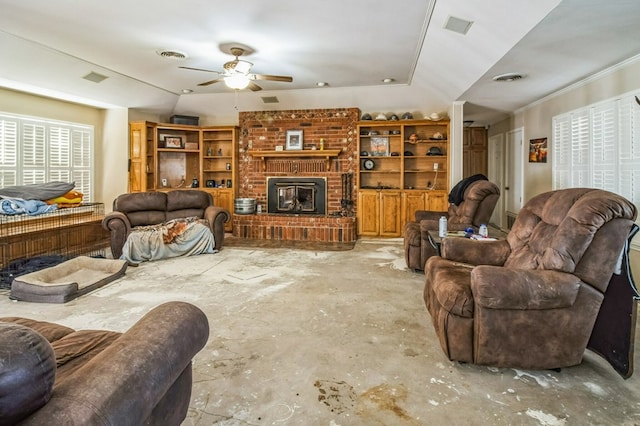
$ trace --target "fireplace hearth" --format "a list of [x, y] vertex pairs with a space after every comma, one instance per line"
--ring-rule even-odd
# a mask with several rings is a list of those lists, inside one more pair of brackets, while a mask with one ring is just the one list
[[320, 215], [326, 215], [327, 211], [327, 188], [326, 178], [304, 177], [267, 177], [267, 213], [272, 214], [297, 214]]

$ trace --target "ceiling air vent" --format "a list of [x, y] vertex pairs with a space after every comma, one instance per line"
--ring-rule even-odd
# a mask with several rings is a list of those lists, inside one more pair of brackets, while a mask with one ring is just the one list
[[108, 78], [108, 77], [98, 73], [94, 72], [90, 72], [90, 73], [84, 76], [83, 79], [96, 83], [99, 83], [103, 81]]
[[524, 76], [524, 75], [517, 73], [508, 73], [504, 74], [498, 75], [494, 77], [493, 78], [494, 81], [503, 82], [510, 82], [519, 80], [525, 77]]
[[155, 52], [160, 56], [165, 58], [174, 59], [185, 59], [189, 56], [187, 54], [179, 51], [173, 50], [161, 49], [159, 49]]
[[269, 96], [267, 97], [262, 97], [263, 103], [267, 104], [272, 103], [279, 103], [279, 101], [277, 97], [275, 96]]

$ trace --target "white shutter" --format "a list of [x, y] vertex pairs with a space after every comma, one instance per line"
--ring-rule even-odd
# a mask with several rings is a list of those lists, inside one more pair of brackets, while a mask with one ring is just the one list
[[636, 206], [640, 201], [640, 109], [631, 96], [622, 100], [618, 104], [618, 111], [619, 135], [618, 139], [619, 147], [618, 163], [617, 167], [620, 175], [618, 193], [635, 202]]
[[553, 129], [552, 146], [553, 152], [552, 157], [553, 189], [558, 189], [570, 187], [571, 157], [571, 133], [570, 116], [567, 114], [560, 117], [554, 117], [553, 122]]
[[616, 115], [615, 104], [609, 103], [595, 107], [591, 110], [592, 114], [592, 157], [593, 163], [591, 169], [592, 182], [589, 186], [614, 192], [618, 192], [618, 183], [617, 162], [618, 164], [617, 142]]
[[18, 122], [7, 119], [0, 119], [0, 187], [11, 186], [17, 185], [18, 181], [18, 131]]
[[591, 182], [590, 169], [591, 162], [590, 141], [590, 122], [589, 111], [585, 110], [571, 115], [571, 135], [570, 139], [571, 145], [571, 180], [570, 187], [589, 187]]

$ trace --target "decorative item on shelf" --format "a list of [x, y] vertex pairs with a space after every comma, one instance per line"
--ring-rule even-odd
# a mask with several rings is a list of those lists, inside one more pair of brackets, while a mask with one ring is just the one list
[[408, 112], [406, 112], [402, 115], [402, 119], [405, 120], [409, 120], [413, 119], [413, 117], [412, 113]]
[[164, 147], [167, 148], [178, 149], [183, 147], [183, 140], [181, 136], [164, 136]]
[[320, 151], [324, 151], [324, 139], [322, 138], [320, 138]]
[[199, 186], [199, 181], [194, 175], [194, 178], [192, 180], [191, 187], [194, 188], [198, 188]]
[[284, 149], [283, 145], [279, 145], [275, 146], [275, 151], [283, 151]]
[[390, 134], [395, 135], [400, 135], [401, 131], [400, 133], [400, 130], [394, 129], [396, 130], [392, 130], [391, 129]]
[[215, 188], [216, 186], [216, 181], [214, 180], [208, 179], [210, 180], [206, 180], [205, 185], [208, 188]]
[[361, 120], [365, 121], [366, 120], [372, 120], [372, 116], [368, 113], [366, 113], [362, 115]]
[[435, 146], [431, 146], [426, 154], [428, 156], [440, 156], [444, 155], [442, 151], [439, 147]]
[[375, 120], [378, 121], [386, 121], [387, 119], [386, 115], [384, 113], [380, 113], [376, 116]]
[[186, 142], [184, 146], [186, 150], [197, 150], [198, 148], [198, 142]]
[[360, 154], [360, 156], [367, 156], [370, 154], [366, 151], [361, 151]]
[[371, 148], [373, 156], [389, 156], [389, 137], [371, 137]]
[[226, 187], [228, 188], [232, 188], [232, 181], [231, 179], [227, 179], [226, 182]]
[[367, 170], [371, 170], [375, 167], [375, 163], [372, 159], [368, 159], [363, 162], [363, 167]]
[[223, 155], [223, 151], [222, 148], [219, 148], [217, 152], [218, 157], [219, 156], [222, 156]]
[[399, 153], [397, 152], [392, 152], [391, 151], [390, 156], [395, 157], [399, 156]]
[[231, 163], [226, 163], [225, 167], [227, 171], [230, 171], [231, 169]]
[[287, 130], [286, 135], [286, 150], [303, 150], [303, 130]]
[[411, 143], [417, 143], [419, 139], [418, 140], [418, 135], [416, 133], [412, 133], [409, 137], [408, 141]]
[[439, 121], [441, 119], [441, 115], [439, 113], [435, 112], [433, 113], [431, 113], [429, 117], [432, 121]]
[[399, 119], [399, 118], [396, 114], [392, 114], [389, 118], [390, 121], [398, 121]]
[[404, 152], [404, 156], [412, 156], [414, 155], [413, 152], [407, 150], [405, 151]]
[[213, 156], [213, 148], [210, 146], [207, 151], [207, 156]]
[[432, 140], [442, 140], [446, 139], [444, 135], [442, 133], [438, 132], [435, 132], [432, 137], [429, 138]]

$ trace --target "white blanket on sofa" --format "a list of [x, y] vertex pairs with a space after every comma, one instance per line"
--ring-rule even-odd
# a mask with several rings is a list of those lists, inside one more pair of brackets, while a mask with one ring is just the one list
[[[132, 231], [125, 242], [120, 259], [126, 260], [131, 264], [137, 264], [141, 262], [181, 256], [188, 256], [206, 253], [215, 253], [214, 237], [208, 226], [190, 218], [188, 219], [178, 219], [162, 224], [136, 228]], [[179, 232], [171, 233], [178, 227]]]

